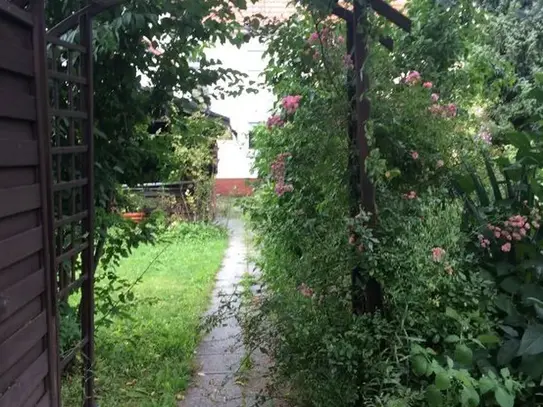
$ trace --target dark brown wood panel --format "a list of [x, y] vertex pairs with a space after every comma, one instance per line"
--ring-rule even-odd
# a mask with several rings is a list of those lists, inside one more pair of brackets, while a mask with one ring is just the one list
[[38, 384], [38, 385], [23, 404], [22, 407], [36, 407], [37, 403], [38, 403], [45, 392], [45, 385], [44, 381], [43, 381]]
[[35, 136], [33, 130], [32, 123], [27, 121], [7, 119], [8, 118], [2, 118], [0, 121], [0, 139], [5, 140], [13, 140], [20, 141], [31, 140], [35, 140]]
[[51, 407], [51, 395], [48, 393], [47, 393], [43, 395], [43, 396], [38, 402], [35, 407]]
[[[36, 184], [36, 167], [22, 167], [16, 168], [12, 168], [6, 168], [0, 170], [0, 188], [9, 188], [27, 185]], [[0, 121], [0, 126], [2, 125]]]
[[18, 234], [11, 238], [0, 241], [0, 251], [3, 255], [0, 258], [0, 270], [3, 268], [15, 263], [39, 251], [43, 246], [43, 234], [42, 227], [38, 227], [26, 232]]
[[0, 70], [0, 96], [3, 98], [11, 98], [13, 94], [17, 93], [20, 94], [25, 94], [29, 95], [28, 90], [32, 84], [32, 79], [25, 76], [8, 71], [4, 70]]
[[48, 118], [47, 68], [46, 64], [44, 0], [27, 1], [23, 0], [0, 0], [0, 48], [2, 52], [0, 59], [0, 407], [59, 407], [56, 308], [54, 298], [52, 234], [53, 214], [51, 203], [51, 173], [50, 136]]
[[20, 329], [27, 322], [32, 320], [37, 317], [40, 313], [42, 308], [42, 303], [40, 298], [36, 298], [26, 305], [17, 312], [10, 316], [11, 317], [0, 324], [0, 343], [2, 343]]
[[48, 356], [47, 352], [43, 352], [40, 357], [33, 362], [30, 366], [0, 398], [0, 407], [11, 407], [20, 406], [25, 401], [28, 396], [28, 392], [35, 388], [44, 378], [48, 372]]
[[0, 1], [0, 16], [6, 19], [14, 20], [18, 22], [24, 23], [26, 25], [31, 27], [33, 25], [32, 16], [27, 12], [5, 1]]
[[39, 208], [41, 204], [40, 189], [39, 183], [38, 184], [30, 185], [13, 188], [4, 188], [0, 189], [0, 218], [14, 215]]
[[40, 263], [39, 253], [28, 257], [0, 271], [0, 288], [5, 288], [10, 286], [16, 283], [20, 280], [25, 278], [31, 274], [35, 271], [41, 268]]
[[33, 348], [26, 354], [10, 369], [5, 373], [0, 376], [0, 394], [5, 393], [18, 377], [20, 377], [31, 364], [42, 354], [43, 350], [42, 344], [38, 344]]
[[24, 49], [20, 47], [15, 47], [12, 42], [8, 44], [7, 40], [0, 40], [0, 49], [2, 49], [2, 58], [0, 58], [0, 69], [2, 69], [27, 76], [33, 76], [32, 61], [33, 59], [31, 50]]
[[41, 269], [22, 280], [12, 286], [0, 291], [0, 322], [1, 322], [41, 294], [45, 289], [45, 280], [44, 271]]
[[10, 140], [0, 139], [0, 167], [35, 166], [38, 164], [38, 146], [36, 141], [32, 141]]
[[35, 227], [38, 222], [38, 211], [29, 211], [19, 214], [0, 219], [0, 241], [1, 241], [17, 234], [26, 232]]
[[[36, 101], [34, 97], [28, 95], [15, 93], [17, 94], [12, 94], [8, 97], [0, 98], [0, 117], [32, 121], [36, 120]], [[2, 93], [9, 94], [0, 89], [0, 96]]]
[[46, 317], [45, 313], [41, 313], [40, 315], [28, 323], [21, 329], [5, 341], [0, 344], [0, 354], [2, 355], [2, 359], [0, 359], [0, 375], [6, 371], [39, 342], [47, 332]]

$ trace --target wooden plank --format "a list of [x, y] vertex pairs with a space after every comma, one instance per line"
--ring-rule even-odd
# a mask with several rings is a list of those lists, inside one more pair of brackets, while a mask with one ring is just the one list
[[[42, 306], [41, 301], [38, 297], [34, 301], [30, 302], [4, 322], [0, 323], [0, 343], [4, 342], [8, 338], [16, 332], [29, 321], [35, 318], [39, 315], [42, 310]], [[1, 388], [0, 391], [1, 394]]]
[[[81, 287], [88, 277], [87, 275], [82, 275], [77, 279], [61, 290], [57, 295], [58, 300], [63, 300], [67, 298], [73, 291]], [[1, 305], [1, 296], [0, 298], [0, 307]]]
[[50, 397], [51, 397], [49, 393], [46, 393], [39, 401], [36, 405], [35, 407], [51, 407], [51, 401]]
[[45, 384], [42, 380], [38, 385], [32, 392], [21, 407], [36, 407], [37, 403], [40, 401], [43, 396], [45, 392]]
[[74, 154], [85, 153], [89, 150], [87, 145], [79, 145], [77, 146], [55, 147], [51, 148], [51, 151], [53, 155]]
[[66, 49], [77, 51], [82, 53], [86, 53], [86, 48], [78, 44], [73, 43], [62, 40], [56, 36], [48, 34], [46, 36], [46, 41], [52, 44], [62, 47]]
[[45, 289], [45, 273], [43, 269], [41, 269], [15, 284], [3, 290], [0, 290], [0, 323], [41, 294]]
[[374, 11], [407, 32], [411, 32], [411, 20], [395, 9], [383, 0], [370, 0], [370, 4]]
[[0, 69], [6, 70], [15, 73], [24, 75], [29, 77], [33, 77], [33, 55], [31, 50], [16, 46], [4, 40], [0, 40], [0, 48], [2, 51], [2, 56], [0, 59]]
[[[12, 237], [20, 233], [23, 233], [31, 229], [35, 228], [39, 221], [39, 213], [36, 209], [31, 211], [25, 212], [4, 218], [0, 218], [0, 240], [7, 239]], [[29, 270], [29, 273], [19, 275], [16, 281], [18, 281], [35, 271], [40, 267], [34, 267]], [[0, 285], [0, 287], [6, 287], [6, 285]], [[0, 275], [0, 276], [4, 274], [3, 270]], [[1, 276], [0, 280], [4, 280]]]
[[77, 344], [63, 357], [61, 361], [60, 366], [61, 372], [62, 370], [63, 372], [66, 367], [88, 343], [88, 337], [86, 337], [83, 339]]
[[66, 82], [77, 83], [85, 85], [87, 84], [87, 82], [86, 78], [81, 77], [73, 75], [70, 75], [63, 73], [50, 70], [49, 69], [48, 74], [49, 78], [55, 79]]
[[85, 242], [68, 251], [64, 253], [63, 253], [55, 259], [55, 261], [57, 265], [81, 253], [86, 249], [87, 249], [89, 245], [88, 242]]
[[25, 371], [14, 383], [0, 398], [0, 407], [15, 407], [21, 405], [25, 399], [27, 394], [27, 389], [34, 388], [44, 379], [48, 372], [48, 356], [47, 352], [43, 352]]
[[27, 25], [32, 28], [33, 24], [32, 16], [26, 11], [17, 6], [10, 3], [5, 0], [0, 0], [0, 15], [7, 16], [11, 18]]
[[71, 216], [65, 216], [61, 219], [55, 220], [54, 224], [54, 228], [56, 229], [71, 223], [78, 222], [84, 219], [88, 216], [89, 211], [84, 211]]
[[38, 146], [36, 141], [11, 140], [0, 140], [0, 167], [30, 166], [34, 166], [38, 164]]
[[43, 242], [42, 239], [42, 227], [37, 227], [26, 232], [18, 234], [10, 238], [0, 241], [0, 252], [3, 256], [0, 256], [0, 270], [25, 258], [42, 249]]
[[84, 186], [88, 184], [88, 179], [86, 178], [82, 178], [84, 179], [77, 179], [77, 180], [61, 182], [53, 184], [52, 189], [53, 192], [58, 192], [70, 189]]
[[26, 369], [40, 356], [44, 348], [43, 343], [37, 343], [35, 347], [33, 348], [14, 364], [12, 368], [2, 375], [0, 375], [0, 394], [5, 393], [8, 389], [15, 381], [19, 377], [23, 374]]
[[88, 118], [88, 114], [85, 112], [69, 110], [61, 109], [50, 109], [50, 116], [53, 117], [59, 117], [68, 118], [81, 119], [85, 120]]
[[37, 209], [41, 206], [40, 189], [40, 184], [34, 184], [32, 185], [10, 188], [4, 188], [0, 189], [0, 218], [2, 218], [24, 212]]
[[5, 168], [0, 171], [0, 188], [8, 188], [17, 187], [25, 185], [31, 185], [36, 183], [36, 171], [35, 167], [8, 167], [10, 168]]
[[42, 312], [39, 316], [29, 322], [22, 328], [2, 343], [0, 345], [0, 355], [2, 355], [2, 359], [0, 359], [0, 376], [4, 373], [35, 345], [40, 342], [47, 332], [46, 317], [45, 312]]
[[[0, 117], [15, 119], [19, 120], [36, 121], [36, 99], [32, 96], [21, 93], [16, 93], [14, 94], [10, 94], [9, 97], [4, 97], [0, 98]], [[0, 93], [3, 93], [1, 89]]]

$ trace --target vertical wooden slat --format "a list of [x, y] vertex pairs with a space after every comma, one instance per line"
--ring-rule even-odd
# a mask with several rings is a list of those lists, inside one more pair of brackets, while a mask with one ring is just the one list
[[[81, 43], [87, 50], [86, 54], [82, 55], [82, 76], [87, 78], [87, 85], [82, 86], [82, 91], [81, 99], [88, 117], [84, 125], [83, 144], [89, 145], [85, 163], [86, 177], [90, 180], [84, 190], [83, 198], [90, 215], [85, 220], [85, 231], [88, 235], [88, 249], [84, 252], [83, 273], [88, 275], [82, 289], [83, 303], [82, 338], [89, 338], [83, 349], [84, 359], [84, 386], [85, 392], [84, 407], [94, 407], [94, 317], [94, 240], [93, 236], [94, 228], [94, 150], [93, 96], [94, 92], [93, 81], [92, 22], [91, 17], [87, 14], [80, 20]], [[85, 0], [86, 5], [90, 4], [89, 0]]]
[[34, 93], [37, 101], [37, 119], [35, 126], [38, 137], [40, 162], [39, 173], [42, 206], [41, 211], [41, 222], [43, 226], [43, 262], [42, 267], [45, 272], [45, 292], [43, 296], [43, 302], [45, 306], [47, 329], [45, 344], [47, 348], [48, 370], [45, 389], [49, 396], [50, 406], [55, 407], [60, 407], [60, 377], [58, 367], [58, 344], [57, 309], [55, 300], [54, 267], [53, 249], [51, 245], [53, 241], [53, 219], [51, 190], [52, 186], [52, 179], [50, 133], [48, 114], [47, 68], [45, 34], [46, 30], [45, 23], [45, 5], [43, 0], [33, 0], [31, 6], [35, 28], [33, 34], [35, 85]]

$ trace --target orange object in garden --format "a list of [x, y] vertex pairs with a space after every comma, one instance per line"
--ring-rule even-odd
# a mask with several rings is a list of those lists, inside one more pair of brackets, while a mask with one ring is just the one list
[[136, 223], [140, 223], [146, 216], [147, 215], [143, 212], [131, 212], [129, 213], [124, 213], [122, 214], [123, 218], [132, 220], [133, 221]]

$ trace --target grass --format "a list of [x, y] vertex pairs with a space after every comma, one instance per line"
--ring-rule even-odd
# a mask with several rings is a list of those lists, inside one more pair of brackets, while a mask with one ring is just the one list
[[[159, 252], [164, 251], [152, 265], [134, 290], [137, 302], [131, 313], [132, 319], [117, 319], [112, 326], [98, 328], [96, 335], [96, 391], [98, 404], [102, 407], [174, 407], [189, 383], [192, 371], [192, 362], [200, 337], [198, 329], [201, 315], [207, 308], [214, 281], [227, 245], [227, 236], [225, 232], [209, 226], [184, 224], [175, 231], [173, 243], [164, 250], [168, 243], [140, 247], [128, 258], [124, 260], [118, 270], [120, 277], [135, 280], [150, 265]], [[64, 407], [80, 407], [80, 381], [73, 378], [66, 378], [63, 387]]]

